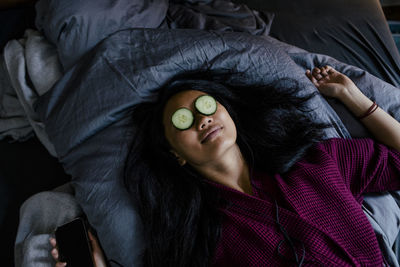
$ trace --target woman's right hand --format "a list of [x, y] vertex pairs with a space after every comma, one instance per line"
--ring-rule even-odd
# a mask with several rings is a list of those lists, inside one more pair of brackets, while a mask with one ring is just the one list
[[[95, 236], [92, 235], [90, 231], [88, 231], [88, 233], [89, 239], [91, 243], [93, 259], [95, 267], [107, 267], [105, 258], [98, 241]], [[59, 259], [59, 255], [57, 247], [57, 243], [55, 238], [50, 238], [50, 242], [53, 248], [51, 251], [51, 255], [52, 255], [56, 262], [56, 267], [62, 267], [67, 266], [67, 262], [60, 262]]]
[[52, 244], [53, 249], [51, 250], [51, 254], [54, 259], [56, 262], [56, 267], [63, 267], [67, 265], [67, 263], [65, 262], [60, 262], [59, 259], [59, 255], [57, 247], [56, 239], [55, 238], [51, 238], [49, 239], [51, 246]]

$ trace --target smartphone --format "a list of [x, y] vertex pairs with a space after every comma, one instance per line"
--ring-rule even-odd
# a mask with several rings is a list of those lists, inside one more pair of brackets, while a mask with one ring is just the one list
[[67, 262], [67, 266], [72, 267], [94, 267], [94, 264], [92, 256], [92, 251], [88, 234], [88, 228], [86, 223], [83, 218], [78, 217], [71, 221], [56, 228], [55, 234], [59, 255], [59, 259], [63, 262]]

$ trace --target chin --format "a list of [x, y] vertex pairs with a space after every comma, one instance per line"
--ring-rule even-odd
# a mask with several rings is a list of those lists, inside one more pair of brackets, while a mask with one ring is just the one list
[[236, 143], [235, 140], [231, 139], [224, 139], [220, 138], [220, 140], [215, 140], [217, 144], [216, 144], [214, 152], [212, 152], [210, 153], [214, 155], [213, 158], [217, 159], [224, 156], [225, 154], [236, 147]]

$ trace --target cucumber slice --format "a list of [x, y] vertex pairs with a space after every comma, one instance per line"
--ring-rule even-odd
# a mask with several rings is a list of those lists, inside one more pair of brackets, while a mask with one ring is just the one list
[[217, 109], [217, 103], [215, 99], [211, 96], [207, 95], [202, 95], [196, 99], [195, 104], [196, 109], [202, 114], [205, 115], [211, 115], [215, 113]]
[[186, 108], [181, 108], [177, 110], [176, 110], [172, 116], [171, 119], [172, 123], [176, 128], [180, 130], [184, 130], [188, 129], [192, 126], [194, 119], [192, 111]]

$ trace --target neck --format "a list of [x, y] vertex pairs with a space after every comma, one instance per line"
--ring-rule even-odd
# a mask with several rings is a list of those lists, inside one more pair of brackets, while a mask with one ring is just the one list
[[219, 160], [206, 165], [207, 166], [195, 167], [197, 171], [205, 177], [210, 180], [224, 185], [244, 193], [252, 195], [252, 192], [250, 180], [249, 169], [247, 164], [237, 144], [235, 144], [232, 148], [225, 153]]

